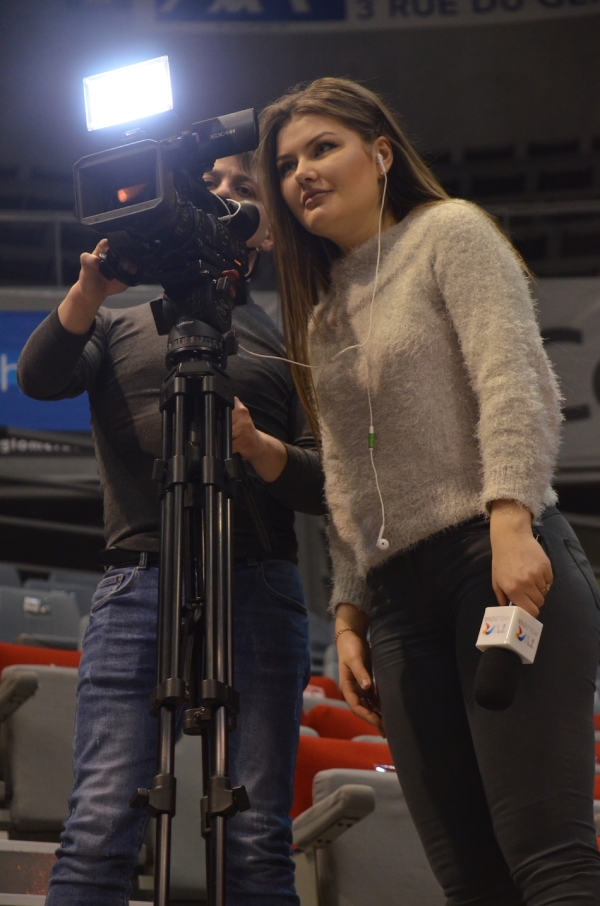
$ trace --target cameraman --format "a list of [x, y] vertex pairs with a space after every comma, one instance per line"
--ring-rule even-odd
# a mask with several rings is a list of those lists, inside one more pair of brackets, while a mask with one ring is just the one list
[[[22, 391], [36, 399], [55, 400], [88, 392], [104, 506], [107, 569], [94, 597], [80, 665], [74, 749], [74, 786], [69, 802], [70, 810], [51, 877], [46, 906], [124, 906], [148, 820], [145, 811], [129, 808], [130, 797], [138, 787], [151, 787], [156, 770], [157, 721], [149, 714], [149, 698], [156, 684], [157, 571], [159, 544], [159, 502], [151, 477], [153, 460], [161, 455], [160, 389], [165, 375], [166, 337], [157, 335], [149, 304], [123, 309], [101, 308], [104, 299], [127, 288], [117, 280], [107, 280], [97, 271], [108, 243], [102, 239], [92, 254], [82, 254], [80, 277], [63, 301], [30, 336], [19, 361], [18, 376]], [[232, 785], [245, 784], [252, 807], [227, 821], [227, 906], [299, 906], [294, 887], [289, 814], [303, 690], [309, 676], [307, 616], [296, 563], [297, 547], [293, 524], [295, 510], [322, 513], [322, 474], [315, 446], [286, 363], [240, 353], [227, 363], [236, 400], [233, 416], [233, 449], [249, 462], [248, 470], [264, 505], [275, 541], [271, 555], [265, 554], [243, 502], [236, 499], [234, 523], [234, 631], [235, 685], [240, 694], [240, 715], [230, 739], [229, 769]], [[266, 218], [250, 171], [248, 155], [219, 160], [205, 177], [208, 188], [225, 197], [259, 202], [261, 226], [250, 242], [265, 250], [271, 245]], [[233, 311], [233, 325], [243, 347], [271, 356], [284, 356], [283, 344], [272, 320], [251, 300]]]

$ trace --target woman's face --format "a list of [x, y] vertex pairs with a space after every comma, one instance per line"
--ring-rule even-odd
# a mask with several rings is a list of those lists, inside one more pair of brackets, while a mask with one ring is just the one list
[[[345, 254], [377, 234], [381, 199], [382, 177], [376, 155], [381, 152], [387, 170], [393, 161], [391, 147], [386, 138], [379, 138], [369, 147], [360, 135], [334, 118], [313, 114], [292, 117], [279, 133], [277, 147], [277, 164], [283, 198], [294, 215], [310, 233], [332, 240]], [[385, 219], [386, 228], [395, 222], [389, 213]]]

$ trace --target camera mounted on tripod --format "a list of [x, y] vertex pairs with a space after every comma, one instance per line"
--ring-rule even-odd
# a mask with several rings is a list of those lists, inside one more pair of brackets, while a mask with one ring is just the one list
[[[233, 497], [237, 484], [242, 484], [265, 551], [270, 553], [271, 539], [250, 489], [240, 457], [233, 453], [232, 429], [233, 391], [226, 369], [228, 356], [237, 353], [237, 342], [231, 328], [233, 307], [246, 302], [247, 245], [261, 225], [256, 205], [220, 198], [208, 190], [202, 178], [218, 158], [236, 156], [257, 147], [258, 123], [253, 109], [193, 124], [192, 128], [160, 141], [146, 138], [86, 156], [74, 166], [77, 218], [106, 236], [110, 250], [99, 267], [103, 276], [134, 286], [142, 275], [163, 284], [164, 295], [150, 304], [159, 335], [168, 334], [165, 378], [159, 395], [162, 426], [161, 455], [155, 462], [153, 477], [159, 485], [161, 501], [160, 553], [158, 574], [157, 683], [150, 706], [158, 722], [157, 772], [150, 787], [136, 790], [131, 806], [146, 809], [156, 820], [155, 906], [169, 906], [171, 820], [176, 810], [175, 747], [177, 710], [184, 705], [183, 730], [202, 737], [203, 797], [201, 801], [202, 834], [206, 839], [208, 906], [225, 906], [225, 821], [250, 805], [244, 786], [233, 787], [228, 772], [228, 732], [234, 728], [240, 700], [234, 686], [233, 643]], [[89, 129], [139, 120], [139, 87], [146, 88], [143, 117], [173, 108], [166, 56], [84, 80]], [[138, 270], [134, 278], [128, 270], [131, 264]], [[130, 95], [123, 82], [129, 79]], [[160, 99], [159, 109], [150, 105]]]
[[[76, 215], [80, 222], [92, 227], [108, 239], [110, 250], [99, 271], [108, 279], [115, 278], [129, 285], [138, 284], [140, 274], [162, 284], [165, 290], [164, 306], [153, 310], [159, 334], [166, 334], [185, 316], [206, 323], [223, 334], [230, 329], [232, 307], [246, 302], [246, 278], [248, 267], [248, 250], [246, 243], [258, 230], [260, 217], [257, 207], [250, 202], [223, 199], [207, 190], [202, 175], [211, 168], [217, 158], [237, 155], [255, 148], [258, 142], [258, 124], [255, 110], [249, 109], [193, 124], [191, 129], [162, 140], [144, 139], [83, 157], [74, 166]], [[124, 260], [136, 265], [137, 274], [133, 275], [120, 265]]]

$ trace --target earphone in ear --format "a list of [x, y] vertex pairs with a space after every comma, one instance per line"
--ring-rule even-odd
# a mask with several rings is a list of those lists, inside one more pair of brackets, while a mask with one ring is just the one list
[[381, 153], [377, 153], [376, 158], [377, 161], [379, 165], [381, 176], [385, 176], [387, 172], [385, 166], [382, 155]]
[[376, 544], [376, 547], [380, 550], [384, 551], [389, 549], [389, 541], [383, 537], [383, 533], [385, 526], [382, 524], [378, 537]]

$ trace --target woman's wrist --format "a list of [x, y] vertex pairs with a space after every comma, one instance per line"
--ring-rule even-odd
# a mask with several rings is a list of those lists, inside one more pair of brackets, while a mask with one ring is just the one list
[[358, 636], [362, 641], [367, 641], [357, 630], [352, 628], [348, 626], [343, 626], [335, 632], [334, 641], [337, 646], [337, 641], [341, 634], [346, 632], [350, 632]]
[[368, 615], [363, 611], [358, 609], [355, 605], [348, 603], [340, 603], [336, 608], [335, 631], [335, 643], [343, 632], [351, 632], [358, 636], [361, 640], [365, 641], [367, 635], [369, 624]]
[[520, 531], [530, 532], [533, 518], [531, 511], [516, 500], [500, 499], [492, 502], [490, 506], [490, 521], [491, 531], [497, 530]]

